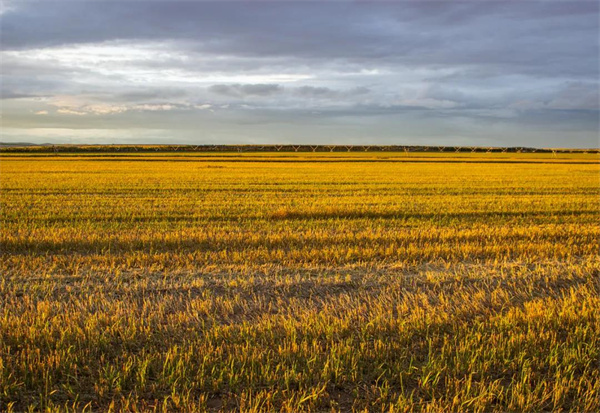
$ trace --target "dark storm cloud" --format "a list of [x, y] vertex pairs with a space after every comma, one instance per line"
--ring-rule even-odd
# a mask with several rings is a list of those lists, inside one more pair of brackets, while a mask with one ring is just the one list
[[[4, 49], [23, 49], [120, 40], [178, 41], [187, 49], [218, 54], [232, 54], [238, 56], [289, 56], [316, 59], [385, 60], [391, 63], [418, 64], [452, 64], [512, 67], [512, 71], [535, 71], [539, 74], [596, 74], [599, 68], [594, 58], [597, 54], [598, 3], [578, 1], [566, 3], [529, 1], [520, 3], [472, 2], [454, 4], [431, 2], [365, 3], [237, 3], [133, 1], [117, 2], [22, 2], [4, 15], [2, 27], [2, 44]], [[571, 58], [577, 58], [577, 64], [566, 64]]]
[[[216, 133], [234, 133], [229, 125], [244, 124], [278, 125], [317, 121], [325, 126], [318, 133], [345, 133], [339, 121], [371, 137], [389, 138], [395, 129], [417, 136], [419, 124], [431, 136], [442, 136], [451, 129], [457, 139], [473, 139], [490, 134], [483, 123], [494, 124], [496, 138], [525, 127], [532, 145], [544, 143], [551, 124], [556, 129], [578, 131], [576, 145], [596, 145], [597, 139], [589, 125], [597, 124], [599, 64], [599, 3], [595, 1], [449, 2], [265, 2], [139, 1], [15, 1], [6, 3], [1, 19], [3, 99], [9, 101], [4, 119], [9, 124], [18, 117], [20, 125], [60, 125], [80, 128], [88, 124], [137, 128], [139, 122], [169, 129], [176, 118], [177, 129], [211, 126]], [[274, 128], [266, 134], [281, 136], [281, 128]], [[238, 129], [241, 142], [249, 130]], [[398, 127], [399, 118], [411, 128]]]

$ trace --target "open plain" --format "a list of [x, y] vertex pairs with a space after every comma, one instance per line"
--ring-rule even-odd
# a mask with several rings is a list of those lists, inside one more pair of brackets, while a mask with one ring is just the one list
[[173, 411], [233, 410], [244, 411], [600, 411], [600, 358], [599, 154], [479, 153], [141, 153], [3, 154], [0, 158], [1, 211], [0, 310], [0, 410]]

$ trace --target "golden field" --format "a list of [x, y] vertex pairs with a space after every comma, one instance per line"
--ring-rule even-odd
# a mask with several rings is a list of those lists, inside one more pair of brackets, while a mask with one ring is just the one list
[[600, 411], [600, 257], [599, 159], [597, 154], [367, 153], [309, 153], [3, 154], [0, 158], [1, 219], [0, 302], [0, 410], [11, 411], [431, 411]]

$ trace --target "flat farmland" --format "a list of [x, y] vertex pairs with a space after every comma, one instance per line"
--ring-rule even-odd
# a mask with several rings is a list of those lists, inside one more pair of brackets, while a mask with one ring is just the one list
[[15, 411], [436, 411], [600, 411], [600, 256], [600, 160], [597, 154], [477, 153], [139, 153], [120, 154], [4, 154], [0, 156], [0, 410]]

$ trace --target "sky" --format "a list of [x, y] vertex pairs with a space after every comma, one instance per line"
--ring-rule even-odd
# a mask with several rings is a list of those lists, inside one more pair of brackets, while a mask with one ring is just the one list
[[321, 144], [363, 144], [567, 147], [591, 148], [599, 146], [599, 1], [482, 1], [452, 2], [418, 1], [325, 1], [235, 2], [122, 0], [6, 1], [0, 3], [2, 142], [67, 143], [271, 144], [276, 143]]

